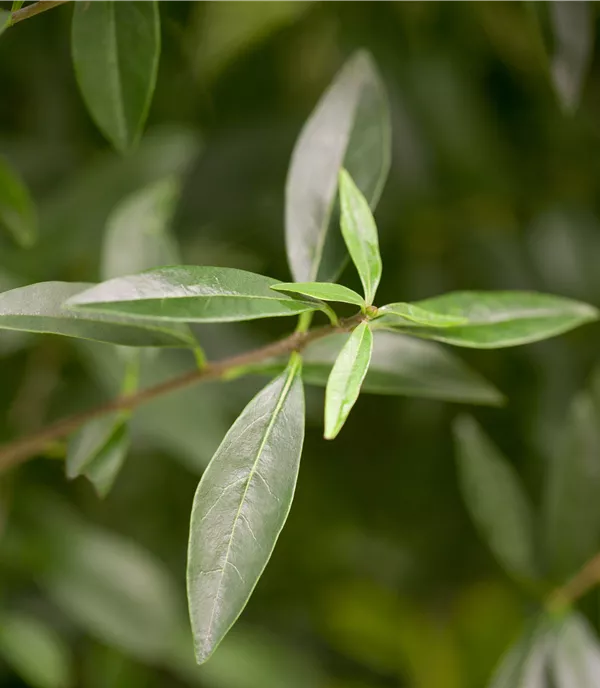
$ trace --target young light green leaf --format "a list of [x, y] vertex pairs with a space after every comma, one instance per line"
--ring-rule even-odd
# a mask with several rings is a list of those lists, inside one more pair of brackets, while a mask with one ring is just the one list
[[362, 322], [353, 331], [337, 357], [330, 374], [327, 383], [325, 401], [325, 439], [334, 439], [340, 431], [357, 399], [371, 359], [373, 344], [373, 336], [367, 322]]
[[121, 315], [133, 318], [183, 322], [227, 322], [279, 316], [287, 316], [320, 309], [319, 303], [297, 299], [281, 294], [277, 294], [271, 288], [278, 281], [264, 276], [237, 269], [202, 266], [176, 266], [150, 270], [142, 274], [110, 280], [100, 284], [78, 295], [69, 301], [68, 306], [89, 311]]
[[193, 345], [186, 332], [164, 323], [156, 324], [150, 320], [133, 322], [117, 315], [108, 316], [97, 313], [82, 313], [62, 307], [66, 301], [92, 285], [84, 283], [44, 282], [0, 293], [0, 329], [53, 334], [135, 347], [156, 346], [188, 347]]
[[135, 145], [139, 139], [146, 119], [156, 82], [160, 51], [160, 19], [157, 0], [137, 3], [110, 1], [105, 2], [77, 3], [74, 8], [72, 31], [72, 52], [76, 76], [82, 96], [93, 119], [104, 134], [119, 151], [123, 152]]
[[[360, 391], [367, 393], [421, 397], [449, 401], [497, 406], [505, 403], [502, 394], [445, 348], [435, 343], [391, 332], [377, 331], [374, 335], [374, 346], [370, 366]], [[326, 385], [333, 365], [349, 336], [344, 334], [334, 334], [309, 344], [303, 351], [303, 378], [306, 383], [322, 386]], [[240, 370], [236, 374], [256, 373], [263, 374], [274, 374], [281, 371], [286, 363], [282, 361], [269, 362]]]
[[13, 0], [11, 8], [11, 12], [14, 12], [18, 10], [23, 6], [24, 2], [24, 0]]
[[520, 580], [536, 579], [538, 575], [535, 546], [534, 519], [531, 506], [515, 471], [485, 435], [472, 418], [465, 416], [456, 421], [454, 431], [457, 444], [457, 458], [460, 484], [465, 503], [476, 526], [499, 561], [508, 572]]
[[597, 688], [600, 675], [600, 646], [594, 632], [585, 618], [577, 612], [566, 617], [557, 629], [551, 660], [552, 675], [557, 688]]
[[295, 354], [287, 370], [263, 389], [248, 405], [230, 429], [203, 476], [195, 496], [191, 519], [188, 559], [188, 598], [197, 662], [202, 663], [209, 657], [243, 610], [269, 559], [289, 512], [295, 488], [304, 435], [304, 399], [300, 371], [300, 358]]
[[552, 647], [552, 628], [551, 623], [546, 617], [542, 617], [529, 627], [503, 657], [487, 688], [547, 688], [547, 670], [551, 655]]
[[129, 448], [129, 435], [126, 421], [128, 415], [120, 413], [106, 416], [87, 423], [81, 430], [71, 437], [67, 450], [66, 465], [66, 473], [68, 478], [74, 478], [80, 475], [84, 475], [91, 481], [100, 497], [105, 497], [110, 490], [122, 466]]
[[591, 4], [586, 1], [574, 2], [559, 0], [548, 4], [548, 9], [552, 26], [554, 48], [550, 68], [553, 84], [562, 106], [568, 112], [573, 112], [578, 106], [586, 77], [593, 56], [594, 30], [594, 15]]
[[446, 327], [466, 324], [468, 320], [464, 318], [438, 313], [424, 309], [411, 303], [398, 302], [396, 303], [391, 303], [379, 308], [378, 315], [382, 316], [387, 314], [399, 317], [416, 324], [433, 327]]
[[68, 647], [52, 629], [33, 617], [20, 613], [5, 613], [0, 616], [0, 655], [13, 670], [32, 688], [69, 688], [72, 684], [73, 675], [72, 660]]
[[[15, 171], [11, 169], [6, 161], [0, 157], [0, 226], [11, 234], [15, 241], [23, 247], [29, 247], [34, 243], [37, 235], [37, 220], [34, 205], [28, 190]], [[1, 29], [2, 18], [0, 14], [0, 33]]]
[[341, 231], [350, 255], [358, 271], [363, 287], [367, 306], [372, 304], [382, 273], [382, 263], [379, 249], [377, 228], [368, 203], [346, 170], [341, 170], [340, 178]]
[[307, 282], [305, 283], [280, 283], [270, 287], [275, 290], [290, 293], [294, 293], [325, 301], [329, 301], [353, 304], [362, 308], [366, 305], [364, 299], [356, 292], [342, 285], [326, 282]]
[[288, 261], [295, 281], [333, 281], [339, 274], [348, 256], [337, 230], [338, 220], [336, 201], [339, 171], [342, 166], [347, 169], [373, 209], [376, 205], [388, 174], [391, 151], [391, 132], [389, 108], [384, 87], [372, 59], [368, 53], [360, 50], [349, 59], [320, 101], [305, 125], [295, 146], [286, 184], [285, 230]]
[[178, 181], [173, 176], [153, 184], [127, 197], [115, 210], [108, 219], [104, 238], [101, 267], [102, 281], [138, 273], [151, 268], [180, 263], [178, 249], [169, 227], [180, 192]]
[[578, 326], [598, 319], [598, 311], [593, 306], [566, 298], [530, 292], [512, 291], [486, 292], [465, 292], [451, 293], [417, 302], [416, 306], [442, 315], [467, 319], [464, 325], [440, 328], [411, 326], [397, 316], [385, 315], [374, 321], [373, 326], [399, 328], [408, 334], [440, 341], [453, 345], [474, 348], [499, 348], [519, 345], [542, 340], [568, 331]]
[[577, 571], [590, 558], [597, 552], [600, 541], [600, 466], [598, 462], [600, 455], [600, 410], [589, 393], [585, 392], [574, 399], [571, 405], [561, 441], [549, 464], [543, 508], [544, 542], [545, 556], [550, 575], [558, 582], [563, 582]]

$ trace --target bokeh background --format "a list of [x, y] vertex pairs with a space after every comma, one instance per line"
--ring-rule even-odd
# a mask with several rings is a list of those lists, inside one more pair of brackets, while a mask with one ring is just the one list
[[[525, 2], [161, 2], [162, 50], [159, 77], [146, 132], [137, 150], [121, 158], [92, 124], [78, 92], [70, 60], [70, 4], [17, 25], [0, 38], [0, 151], [28, 182], [38, 207], [41, 239], [30, 249], [17, 248], [6, 235], [0, 238], [0, 289], [46, 280], [97, 281], [104, 224], [114, 206], [133, 191], [176, 171], [184, 175], [184, 189], [174, 226], [185, 263], [229, 265], [288, 280], [283, 233], [284, 182], [291, 151], [302, 124], [346, 57], [359, 47], [370, 49], [383, 75], [392, 106], [393, 154], [391, 173], [377, 212], [385, 268], [380, 301], [412, 300], [454, 289], [536, 289], [600, 304], [600, 70], [596, 59], [586, 77], [581, 106], [573, 115], [564, 111], [552, 87], [543, 35]], [[72, 659], [71, 685], [92, 688], [203, 686], [213, 688], [482, 688], [498, 659], [536, 607], [495, 562], [468, 517], [457, 485], [451, 422], [463, 407], [426, 400], [362, 396], [341, 436], [331, 444], [322, 439], [323, 390], [308, 390], [308, 427], [298, 489], [291, 515], [270, 563], [238, 625], [203, 668], [193, 666], [185, 606], [185, 563], [190, 505], [200, 475], [228, 427], [261, 382], [242, 380], [189, 390], [151, 404], [135, 416], [133, 449], [112, 493], [100, 501], [86, 480], [65, 481], [59, 446], [0, 479], [0, 610], [30, 614], [51, 629]], [[506, 409], [470, 409], [517, 469], [536, 504], [551, 451], [562, 431], [567, 406], [599, 361], [600, 329], [595, 324], [545, 343], [501, 351], [457, 352], [508, 397]], [[115, 377], [102, 346], [84, 346], [60, 338], [0, 334], [0, 438], [7, 440], [111, 395]], [[289, 320], [205, 327], [197, 330], [211, 358], [250, 348], [286, 332]], [[169, 376], [193, 364], [186, 354], [166, 353], [146, 365], [148, 380]], [[18, 643], [33, 664], [43, 663], [45, 648], [24, 637]], [[0, 662], [0, 686], [27, 685]], [[594, 595], [584, 605], [593, 624], [599, 622]], [[166, 659], [160, 649], [166, 636], [173, 649]], [[342, 281], [355, 286], [357, 277], [348, 268]]]

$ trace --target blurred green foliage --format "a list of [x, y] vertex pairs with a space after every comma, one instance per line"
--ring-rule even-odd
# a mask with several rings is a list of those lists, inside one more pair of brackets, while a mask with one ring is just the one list
[[[553, 91], [543, 27], [524, 3], [444, 2], [328, 3], [161, 2], [162, 54], [147, 130], [136, 149], [123, 157], [111, 150], [88, 116], [74, 80], [69, 41], [72, 7], [67, 5], [9, 28], [0, 38], [0, 152], [28, 185], [37, 207], [39, 237], [34, 247], [22, 248], [7, 234], [0, 234], [0, 283], [2, 290], [44, 280], [94, 281], [100, 277], [100, 252], [106, 220], [120, 199], [173, 173], [184, 174], [185, 185], [174, 223], [184, 263], [234, 266], [289, 280], [284, 251], [283, 208], [285, 176], [294, 140], [319, 96], [346, 57], [358, 47], [370, 49], [381, 71], [392, 103], [393, 154], [391, 172], [376, 215], [386, 270], [380, 300], [425, 298], [450, 289], [537, 289], [600, 304], [600, 173], [600, 68], [591, 61], [579, 109], [569, 116]], [[322, 441], [322, 390], [307, 389], [308, 428], [295, 506], [269, 566], [239, 624], [206, 666], [195, 667], [185, 608], [185, 556], [190, 507], [199, 474], [259, 380], [240, 380], [188, 390], [149, 404], [134, 421], [130, 456], [110, 495], [102, 502], [85, 480], [63, 481], [64, 445], [0, 479], [0, 623], [4, 645], [11, 624], [29, 637], [29, 672], [20, 669], [22, 646], [0, 668], [0, 686], [20, 686], [16, 672], [33, 687], [39, 674], [57, 677], [49, 686], [75, 685], [84, 688], [199, 685], [209, 688], [480, 688], [532, 612], [532, 604], [494, 561], [468, 517], [459, 494], [450, 427], [456, 408], [433, 400], [362, 396], [335, 445]], [[551, 341], [509, 350], [460, 353], [509, 398], [506, 409], [472, 411], [512, 464], [536, 503], [570, 402], [598, 362], [599, 329], [596, 324]], [[120, 383], [110, 352], [98, 345], [3, 332], [0, 336], [0, 436], [4, 441], [115, 394]], [[242, 351], [285, 332], [288, 322], [195, 327], [211, 359]], [[186, 355], [171, 351], [152, 357], [143, 374], [155, 382], [194, 364]], [[597, 628], [597, 603], [591, 594], [582, 607]], [[597, 6], [590, 5], [590, 34], [597, 29]], [[358, 277], [347, 269], [344, 282], [358, 289]]]

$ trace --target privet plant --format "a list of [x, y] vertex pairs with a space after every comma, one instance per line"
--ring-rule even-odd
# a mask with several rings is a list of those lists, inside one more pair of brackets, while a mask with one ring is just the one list
[[[127, 455], [131, 416], [142, 403], [192, 384], [258, 374], [272, 378], [234, 421], [203, 475], [193, 501], [189, 538], [187, 591], [197, 662], [208, 660], [241, 613], [268, 562], [291, 507], [300, 466], [305, 424], [304, 383], [325, 386], [324, 437], [332, 441], [342, 430], [360, 393], [399, 394], [494, 405], [504, 401], [496, 390], [434, 342], [481, 349], [514, 346], [542, 340], [597, 319], [596, 308], [574, 300], [531, 292], [454, 292], [416, 302], [397, 301], [380, 305], [375, 296], [385, 274], [373, 214], [389, 170], [391, 141], [390, 120], [384, 87], [370, 56], [361, 51], [350, 58], [322, 98], [301, 133], [292, 156], [286, 187], [285, 235], [292, 282], [228, 267], [182, 265], [168, 227], [177, 203], [180, 181], [170, 177], [133, 195], [114, 210], [105, 230], [101, 283], [44, 282], [0, 293], [0, 329], [45, 333], [108, 343], [121, 377], [121, 395], [105, 405], [68, 418], [0, 449], [0, 468], [7, 469], [68, 438], [65, 466], [67, 477], [87, 476], [102, 497], [109, 492]], [[568, 610], [600, 568], [593, 551], [598, 532], [587, 532], [586, 509], [597, 509], [599, 438], [587, 442], [599, 417], [590, 395], [575, 402], [569, 435], [572, 444], [554, 461], [544, 508], [550, 516], [546, 532], [539, 533], [532, 509], [512, 470], [469, 417], [456, 422], [459, 467], [467, 505], [499, 560], [530, 592], [548, 600], [547, 611], [508, 654], [491, 686], [543, 686], [549, 671], [555, 686], [593, 686], [600, 670], [600, 649], [582, 617]], [[159, 50], [159, 17], [156, 3], [77, 3], [73, 23], [73, 56], [79, 87], [94, 120], [119, 151], [126, 151], [140, 138], [156, 79]], [[224, 360], [207, 361], [190, 324], [235, 322], [285, 316], [298, 318], [286, 338]], [[0, 221], [25, 246], [35, 240], [35, 216], [27, 191], [6, 166], [0, 167]], [[146, 350], [158, 347], [188, 348], [197, 368], [153, 387], [139, 388], [140, 370], [154, 361]], [[579, 486], [587, 496], [579, 518], [565, 502], [570, 494], [565, 461], [580, 461]], [[134, 43], [136, 54], [120, 63], [112, 59], [112, 48], [94, 37], [110, 34], [118, 46]], [[362, 284], [361, 294], [337, 282], [349, 258]], [[576, 682], [572, 683], [571, 653], [587, 653]]]

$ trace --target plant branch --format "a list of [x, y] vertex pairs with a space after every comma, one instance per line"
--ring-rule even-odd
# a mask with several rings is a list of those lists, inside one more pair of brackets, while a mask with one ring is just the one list
[[18, 10], [12, 13], [8, 23], [10, 27], [17, 23], [70, 1], [71, 0], [39, 0], [39, 1]]
[[600, 582], [600, 552], [590, 560], [563, 586], [554, 591], [550, 596], [548, 606], [552, 609], [561, 609], [574, 603]]
[[47, 426], [34, 434], [21, 438], [0, 447], [0, 473], [26, 461], [45, 449], [51, 443], [68, 435], [90, 421], [113, 412], [132, 409], [163, 395], [202, 382], [229, 377], [237, 369], [252, 365], [296, 351], [300, 351], [310, 343], [333, 333], [351, 331], [363, 318], [362, 313], [340, 322], [338, 326], [325, 326], [304, 332], [298, 331], [280, 340], [249, 352], [218, 361], [208, 363], [200, 369], [196, 369], [177, 377], [129, 395], [123, 395], [95, 408], [72, 415]]

